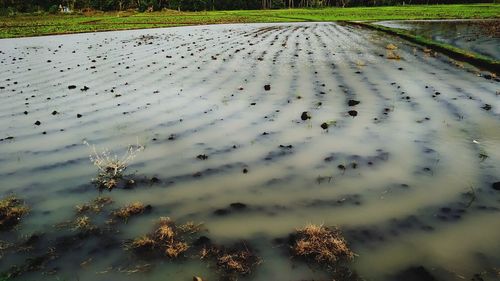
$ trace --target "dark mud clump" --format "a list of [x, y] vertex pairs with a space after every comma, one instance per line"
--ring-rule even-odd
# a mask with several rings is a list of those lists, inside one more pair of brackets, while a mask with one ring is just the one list
[[321, 128], [324, 130], [327, 130], [329, 128], [329, 124], [325, 122], [321, 124]]
[[0, 200], [0, 231], [9, 230], [19, 224], [22, 218], [29, 212], [29, 208], [25, 205], [23, 201], [14, 196], [9, 196]]
[[[324, 158], [324, 162], [336, 164], [338, 169], [343, 170], [352, 169], [356, 169], [360, 168], [364, 166], [368, 166], [373, 167], [373, 166], [382, 162], [387, 162], [389, 159], [390, 153], [385, 151], [381, 149], [377, 149], [375, 155], [368, 156], [352, 155], [341, 153], [337, 153], [339, 152], [329, 154], [328, 156]], [[346, 160], [351, 163], [345, 162]]]
[[240, 210], [248, 208], [247, 207], [247, 205], [243, 203], [239, 202], [234, 202], [236, 203], [232, 203], [231, 202], [230, 207], [236, 210]]
[[157, 177], [153, 176], [149, 181], [151, 182], [149, 183], [156, 184], [161, 182], [161, 180]]
[[492, 184], [492, 188], [495, 190], [500, 191], [500, 181], [498, 182], [496, 182]]
[[402, 271], [396, 275], [395, 275], [393, 279], [390, 280], [394, 281], [437, 281], [437, 279], [432, 276], [426, 269], [425, 267], [421, 266], [413, 266], [415, 267], [410, 267]]
[[225, 208], [218, 209], [213, 212], [215, 216], [225, 216], [230, 214], [233, 212], [240, 212], [248, 209], [248, 206], [245, 204], [240, 202], [230, 203], [229, 207]]
[[345, 232], [346, 235], [352, 243], [361, 244], [372, 244], [372, 245], [377, 243], [386, 241], [387, 238], [385, 233], [376, 227], [361, 227], [354, 229], [350, 229]]
[[76, 89], [76, 85], [70, 85], [69, 84], [68, 89], [73, 90], [71, 89]]
[[277, 151], [273, 151], [269, 152], [267, 156], [263, 159], [267, 161], [273, 160], [273, 159], [282, 157], [293, 154], [293, 146], [291, 145], [279, 145], [279, 150]]
[[311, 119], [311, 116], [309, 112], [306, 111], [302, 113], [301, 116], [301, 120], [305, 121], [306, 120]]
[[447, 221], [449, 222], [456, 221], [462, 218], [462, 216], [466, 213], [466, 209], [464, 208], [455, 208], [449, 207], [445, 206], [447, 207], [441, 207], [437, 213], [436, 216], [440, 221]]
[[485, 104], [485, 105], [481, 107], [483, 109], [487, 111], [491, 110], [492, 106], [489, 104]]
[[220, 216], [224, 216], [229, 214], [231, 212], [227, 209], [218, 209], [214, 211], [214, 215]]
[[355, 106], [361, 103], [359, 102], [361, 101], [353, 100], [349, 100], [348, 102], [348, 106]]
[[270, 91], [271, 89], [271, 85], [267, 84], [269, 85], [265, 85], [264, 87], [265, 91]]
[[207, 160], [208, 158], [208, 156], [204, 154], [201, 154], [196, 157], [196, 158], [200, 160]]
[[352, 110], [348, 111], [348, 114], [353, 117], [355, 117], [359, 114], [358, 113], [356, 110]]

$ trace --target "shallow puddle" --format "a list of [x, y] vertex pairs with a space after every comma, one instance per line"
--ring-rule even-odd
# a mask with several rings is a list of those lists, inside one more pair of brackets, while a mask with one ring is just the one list
[[496, 19], [490, 20], [419, 20], [397, 21], [384, 21], [376, 23], [388, 27], [408, 30], [414, 35], [422, 36], [436, 41], [452, 45], [456, 47], [470, 51], [489, 57], [493, 59], [500, 60], [500, 48], [497, 47], [500, 45], [500, 20]]
[[[493, 77], [439, 55], [430, 55], [422, 48], [376, 32], [334, 23], [268, 24], [206, 26], [0, 40], [0, 192], [24, 198], [32, 210], [15, 231], [0, 234], [0, 240], [17, 241], [34, 233], [44, 234], [34, 249], [22, 251], [5, 251], [0, 263], [2, 273], [34, 256], [42, 256], [55, 244], [55, 256], [18, 280], [191, 280], [193, 274], [217, 281], [217, 272], [198, 259], [166, 260], [142, 260], [123, 248], [125, 241], [152, 231], [156, 218], [164, 215], [180, 222], [203, 222], [212, 240], [225, 245], [246, 239], [263, 261], [247, 280], [323, 280], [327, 273], [289, 258], [286, 249], [278, 248], [273, 241], [308, 223], [340, 226], [356, 256], [350, 267], [366, 280], [386, 280], [411, 266], [422, 266], [439, 280], [470, 280], [477, 273], [485, 280], [496, 280], [500, 266], [500, 191], [491, 187], [500, 180], [500, 83]], [[100, 195], [91, 181], [98, 172], [89, 159], [90, 150], [85, 141], [100, 150], [107, 148], [122, 156], [128, 144], [144, 145], [127, 170], [138, 181], [134, 188], [103, 191], [115, 201], [96, 219], [105, 227], [113, 228], [106, 235], [74, 240], [77, 231], [54, 226], [75, 219], [75, 205], [81, 205]], [[110, 211], [135, 201], [153, 206], [150, 212], [110, 226], [104, 223]], [[401, 59], [389, 59], [394, 52]]]

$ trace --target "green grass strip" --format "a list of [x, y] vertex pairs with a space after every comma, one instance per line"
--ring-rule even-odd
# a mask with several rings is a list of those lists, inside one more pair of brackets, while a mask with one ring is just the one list
[[134, 29], [210, 24], [296, 22], [314, 22], [384, 20], [429, 19], [478, 19], [499, 18], [500, 12], [500, 4], [455, 4], [453, 5], [417, 5], [369, 7], [303, 9], [257, 10], [182, 12], [169, 10], [147, 13], [141, 13], [134, 11], [81, 13], [69, 14], [22, 14], [11, 16], [0, 16], [0, 38], [7, 38], [87, 32]]

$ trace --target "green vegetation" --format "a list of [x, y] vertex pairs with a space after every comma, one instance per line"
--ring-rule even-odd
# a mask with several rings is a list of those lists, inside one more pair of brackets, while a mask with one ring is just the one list
[[500, 4], [472, 4], [470, 5], [438, 5], [375, 7], [338, 8], [305, 9], [265, 10], [208, 11], [204, 12], [181, 12], [169, 10], [160, 12], [142, 13], [133, 11], [119, 12], [97, 12], [74, 14], [50, 14], [28, 15], [0, 16], [0, 38], [6, 38], [55, 34], [150, 28], [194, 25], [232, 23], [283, 22], [366, 20], [424, 19], [460, 18], [465, 19], [474, 18], [478, 19], [491, 18], [497, 18], [500, 13]]
[[51, 13], [66, 12], [77, 10], [121, 11], [131, 9], [141, 11], [160, 11], [164, 9], [169, 9], [182, 11], [233, 10], [279, 9], [288, 8], [315, 8], [332, 7], [377, 6], [414, 5], [480, 3], [495, 3], [495, 0], [358, 0], [354, 1], [350, 0], [0, 0], [0, 14], [30, 13], [47, 11]]

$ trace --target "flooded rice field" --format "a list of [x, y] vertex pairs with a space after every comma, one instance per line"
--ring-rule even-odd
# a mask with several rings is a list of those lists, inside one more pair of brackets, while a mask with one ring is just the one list
[[[11, 229], [0, 232], [0, 272], [17, 280], [193, 280], [193, 275], [212, 280], [498, 280], [500, 267], [500, 86], [498, 78], [390, 36], [357, 27], [329, 23], [206, 26], [0, 40], [0, 191], [3, 196], [15, 195], [11, 202], [21, 218]], [[354, 256], [343, 263], [343, 270], [327, 268], [293, 256], [288, 241], [302, 234], [289, 235], [308, 224], [339, 227]], [[109, 157], [129, 155], [115, 171], [106, 165], [105, 149], [109, 149]], [[219, 244], [212, 261], [203, 245]], [[232, 248], [245, 249], [230, 258], [216, 253], [232, 253]], [[248, 267], [233, 267], [237, 260], [250, 260]], [[19, 210], [19, 203], [30, 208], [29, 213]], [[233, 273], [227, 275], [224, 270], [232, 266]]]
[[500, 60], [500, 47], [500, 19], [492, 19], [490, 20], [417, 20], [395, 21], [388, 21], [378, 22], [377, 24], [389, 27], [408, 30], [413, 34], [451, 45], [463, 49], [498, 60]]

